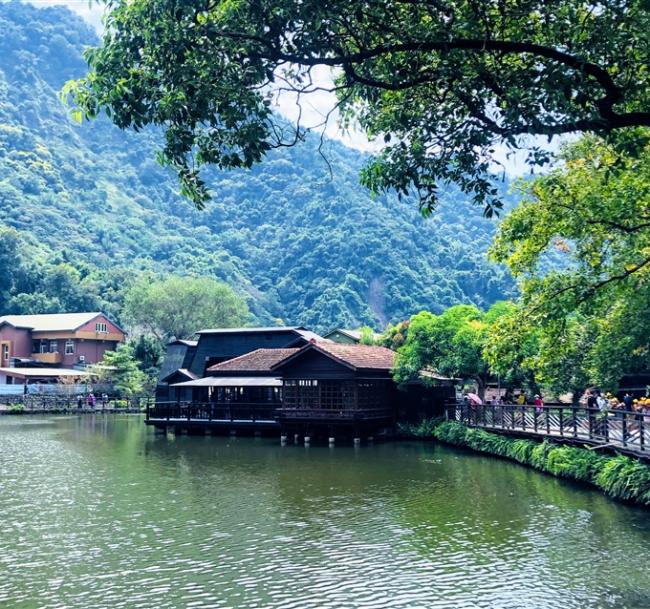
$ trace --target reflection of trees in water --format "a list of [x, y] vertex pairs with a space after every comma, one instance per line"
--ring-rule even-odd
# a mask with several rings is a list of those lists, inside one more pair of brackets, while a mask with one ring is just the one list
[[[395, 572], [432, 569], [458, 581], [491, 583], [547, 580], [557, 590], [584, 582], [629, 600], [629, 606], [647, 606], [638, 600], [647, 593], [642, 562], [629, 557], [631, 546], [639, 557], [650, 554], [650, 539], [647, 512], [610, 501], [601, 494], [506, 461], [431, 443], [400, 442], [354, 447], [280, 446], [276, 439], [181, 436], [169, 438], [145, 429], [140, 417], [82, 417], [59, 423], [70, 441], [65, 445], [80, 458], [70, 469], [84, 479], [78, 494], [80, 506], [96, 491], [104, 492], [92, 516], [115, 521], [113, 534], [127, 546], [134, 533], [147, 535], [147, 546], [160, 548], [162, 560], [219, 560], [233, 564], [223, 574], [236, 581], [238, 560], [260, 565], [281, 563], [295, 574], [316, 565], [329, 565], [331, 577], [344, 577], [351, 560], [374, 570], [399, 557]], [[593, 573], [607, 573], [605, 582], [594, 582]]]
[[549, 476], [505, 460], [443, 448], [440, 454], [440, 471], [431, 485], [412, 486], [400, 506], [399, 521], [408, 532], [409, 542], [419, 553], [444, 567], [445, 561], [454, 562], [461, 556], [472, 556], [471, 564], [455, 566], [467, 570], [468, 578], [479, 578], [490, 572], [495, 576], [500, 572], [513, 583], [525, 572], [532, 578], [547, 578], [550, 586], [555, 582], [565, 582], [570, 573], [569, 582], [590, 582], [595, 572], [608, 573], [616, 571], [620, 580], [612, 579], [611, 585], [620, 591], [631, 590], [631, 581], [645, 581], [641, 564], [629, 570], [611, 569], [612, 563], [626, 564], [630, 539], [636, 538], [644, 552], [650, 551], [650, 528], [644, 510], [613, 502], [595, 490]]

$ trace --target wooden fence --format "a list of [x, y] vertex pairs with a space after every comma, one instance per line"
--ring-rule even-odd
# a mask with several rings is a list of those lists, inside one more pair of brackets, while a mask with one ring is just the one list
[[0, 396], [0, 413], [30, 412], [39, 413], [49, 413], [91, 411], [145, 411], [147, 406], [154, 403], [154, 396], [134, 396], [128, 397], [108, 396], [104, 399], [100, 396], [96, 396], [94, 408], [88, 403], [86, 395], [72, 396], [27, 394], [15, 396]]
[[467, 425], [505, 432], [512, 432], [563, 439], [582, 441], [590, 444], [620, 448], [626, 451], [646, 456], [650, 455], [650, 414], [632, 411], [614, 409], [602, 411], [579, 406], [556, 404], [539, 407], [531, 405], [469, 405], [459, 402], [447, 406], [447, 419], [461, 422]]

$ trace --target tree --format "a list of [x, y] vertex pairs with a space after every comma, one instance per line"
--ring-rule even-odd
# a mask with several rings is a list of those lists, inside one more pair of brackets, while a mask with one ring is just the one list
[[[374, 190], [396, 189], [399, 193], [418, 192], [423, 210], [431, 210], [446, 182], [455, 182], [490, 214], [502, 204], [489, 174], [496, 146], [503, 145], [512, 150], [524, 145], [529, 135], [553, 136], [583, 131], [606, 133], [632, 126], [650, 125], [650, 39], [650, 13], [645, 0], [594, 3], [581, 0], [350, 0], [343, 5], [339, 0], [262, 0], [246, 1], [106, 0], [110, 10], [101, 47], [86, 52], [90, 70], [86, 78], [68, 84], [63, 96], [72, 95], [78, 106], [74, 116], [95, 117], [103, 108], [119, 127], [139, 130], [149, 124], [163, 126], [166, 142], [159, 158], [178, 172], [183, 192], [201, 206], [210, 195], [197, 169], [205, 162], [223, 168], [248, 167], [261, 160], [270, 149], [296, 144], [305, 134], [300, 120], [291, 128], [274, 116], [271, 99], [282, 89], [302, 97], [328, 90], [336, 93], [344, 127], [356, 120], [367, 133], [386, 145], [361, 174], [363, 182]], [[316, 65], [333, 69], [336, 78], [332, 87], [313, 80]], [[537, 146], [531, 146], [528, 159], [534, 164], [547, 162], [549, 155]]]
[[399, 350], [394, 377], [399, 382], [420, 378], [420, 370], [430, 368], [446, 376], [470, 379], [476, 383], [479, 395], [483, 396], [490, 374], [489, 366], [483, 354], [487, 338], [489, 326], [505, 313], [498, 303], [490, 312], [484, 313], [474, 306], [460, 305], [451, 307], [438, 316], [424, 311], [412, 317], [408, 327], [408, 335], [404, 344]]
[[179, 339], [190, 339], [198, 330], [214, 327], [231, 327], [244, 325], [251, 319], [247, 304], [225, 284], [206, 277], [199, 278], [172, 276], [160, 281], [153, 281], [149, 278], [144, 278], [135, 283], [125, 296], [124, 315], [132, 324], [154, 335], [161, 343], [173, 337]]
[[133, 347], [128, 344], [122, 344], [114, 351], [105, 352], [102, 361], [91, 367], [91, 372], [101, 383], [111, 383], [118, 394], [125, 397], [143, 394], [148, 379], [143, 371], [139, 368], [138, 363], [134, 356]]
[[380, 336], [378, 344], [397, 351], [401, 346], [402, 347], [407, 337], [410, 320], [405, 320], [395, 324], [388, 324]]
[[20, 250], [22, 246], [21, 240], [18, 232], [13, 229], [0, 225], [0, 269], [3, 275], [3, 280], [0, 284], [0, 311], [6, 311], [14, 289], [18, 274], [22, 271], [21, 266]]
[[375, 332], [371, 327], [367, 326], [362, 326], [359, 330], [360, 338], [359, 343], [363, 345], [376, 345]]
[[140, 335], [137, 340], [132, 340], [131, 343], [133, 350], [133, 356], [137, 361], [140, 369], [146, 374], [148, 378], [154, 381], [157, 378], [159, 369], [163, 358], [163, 351], [161, 343], [153, 336]]
[[493, 259], [506, 264], [521, 283], [522, 299], [516, 325], [524, 332], [535, 332], [539, 343], [539, 352], [533, 360], [540, 381], [554, 386], [556, 390], [577, 391], [592, 383], [613, 389], [624, 373], [647, 368], [650, 364], [650, 185], [650, 130], [636, 129], [606, 140], [590, 135], [564, 149], [561, 156], [564, 163], [561, 167], [523, 187], [525, 199], [502, 223], [492, 251]]

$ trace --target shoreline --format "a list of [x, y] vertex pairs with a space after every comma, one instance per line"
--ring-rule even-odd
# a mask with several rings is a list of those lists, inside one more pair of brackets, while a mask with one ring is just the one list
[[434, 426], [428, 437], [453, 446], [466, 448], [479, 453], [504, 458], [559, 478], [586, 483], [596, 488], [609, 497], [644, 507], [650, 507], [650, 467], [637, 458], [619, 454], [602, 454], [590, 449], [562, 444], [547, 439], [543, 441], [515, 438], [470, 427], [456, 421], [445, 421]]

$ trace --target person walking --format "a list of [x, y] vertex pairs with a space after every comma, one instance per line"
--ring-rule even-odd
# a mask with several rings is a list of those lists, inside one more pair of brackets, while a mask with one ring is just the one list
[[540, 413], [543, 412], [544, 403], [543, 400], [539, 394], [536, 394], [535, 397], [535, 402], [534, 400], [536, 412]]
[[597, 409], [598, 407], [596, 392], [596, 391], [592, 389], [589, 393], [587, 400], [587, 408], [590, 409]]
[[629, 411], [633, 410], [633, 398], [629, 391], [628, 390], [625, 394], [623, 398], [623, 402], [625, 410]]
[[90, 392], [87, 397], [87, 404], [91, 409], [95, 409], [96, 402], [96, 398], [92, 392]]

